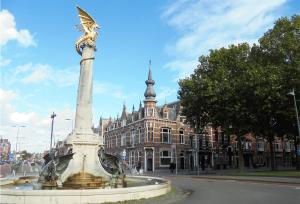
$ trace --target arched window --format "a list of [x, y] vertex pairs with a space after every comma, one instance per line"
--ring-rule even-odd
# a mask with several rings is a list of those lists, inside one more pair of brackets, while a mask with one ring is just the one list
[[170, 143], [171, 139], [170, 137], [171, 135], [171, 129], [167, 127], [162, 127], [161, 130], [161, 142], [164, 143]]

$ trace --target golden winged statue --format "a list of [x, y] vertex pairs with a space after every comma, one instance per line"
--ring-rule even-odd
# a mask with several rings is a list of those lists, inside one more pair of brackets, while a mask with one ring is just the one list
[[77, 9], [78, 11], [81, 24], [75, 27], [84, 33], [77, 41], [75, 45], [76, 47], [77, 52], [81, 55], [80, 45], [84, 42], [90, 43], [94, 44], [96, 40], [98, 34], [99, 33], [94, 30], [101, 28], [89, 14], [79, 7], [77, 5]]

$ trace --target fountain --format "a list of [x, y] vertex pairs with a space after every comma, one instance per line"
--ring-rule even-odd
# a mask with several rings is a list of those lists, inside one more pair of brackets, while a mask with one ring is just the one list
[[[79, 28], [84, 33], [76, 43], [76, 50], [81, 57], [80, 66], [80, 73], [77, 97], [77, 101], [74, 131], [66, 137], [66, 154], [59, 157], [53, 149], [44, 157], [45, 161], [38, 179], [28, 179], [24, 182], [14, 180], [12, 183], [26, 183], [25, 187], [23, 186], [10, 185], [5, 188], [1, 186], [0, 200], [2, 203], [96, 203], [113, 202], [153, 197], [165, 194], [170, 191], [170, 182], [161, 178], [134, 176], [125, 176], [122, 166], [121, 160], [115, 156], [105, 153], [103, 146], [103, 139], [93, 132], [92, 127], [92, 86], [94, 53], [96, 50], [96, 39], [98, 34], [95, 30], [101, 28], [90, 15], [79, 7], [77, 7], [81, 24]], [[27, 184], [32, 182], [32, 185]]]

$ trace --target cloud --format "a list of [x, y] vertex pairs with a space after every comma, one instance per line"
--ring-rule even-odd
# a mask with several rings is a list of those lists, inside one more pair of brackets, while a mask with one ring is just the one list
[[29, 83], [37, 83], [51, 77], [51, 76], [50, 72], [52, 71], [49, 65], [37, 65], [35, 70], [34, 68], [31, 73], [27, 76], [22, 79], [22, 82], [26, 84]]
[[176, 79], [188, 76], [196, 68], [197, 60], [200, 55], [207, 54], [210, 49], [214, 49], [222, 47], [226, 47], [230, 44], [237, 44], [243, 42], [254, 43], [266, 30], [272, 26], [274, 21], [279, 17], [276, 13], [287, 0], [264, 0], [266, 1], [256, 0], [247, 1], [241, 0], [178, 0], [173, 2], [164, 9], [161, 16], [164, 21], [178, 32], [179, 36], [175, 41], [166, 46], [166, 50], [174, 59], [166, 64], [165, 67], [177, 72]]
[[9, 59], [3, 59], [3, 56], [2, 58], [0, 54], [0, 67], [4, 67], [8, 65], [9, 63], [10, 65], [11, 60]]
[[26, 29], [17, 30], [14, 16], [7, 10], [6, 11], [5, 9], [0, 11], [0, 31], [1, 35], [0, 36], [0, 47], [5, 45], [8, 41], [16, 40], [19, 44], [25, 47], [32, 46], [36, 46], [36, 42], [35, 42], [33, 37], [30, 32]]
[[159, 86], [158, 91], [158, 93], [156, 99], [161, 102], [163, 102], [167, 101], [167, 99], [168, 97], [173, 95], [176, 94], [177, 90], [176, 88], [172, 88], [164, 86]]
[[94, 94], [105, 95], [107, 95], [120, 100], [125, 100], [137, 97], [137, 94], [135, 93], [125, 93], [124, 89], [120, 86], [112, 83], [104, 82], [94, 81], [93, 88]]
[[51, 65], [47, 64], [39, 64], [28, 63], [23, 65], [17, 66], [12, 75], [10, 81], [10, 83], [14, 83], [20, 81], [25, 84], [49, 84], [54, 85], [60, 87], [65, 87], [72, 86], [78, 83], [78, 80], [79, 74], [76, 66], [63, 69], [53, 68]]
[[[49, 117], [53, 110], [45, 110], [50, 114], [44, 115], [36, 112], [30, 111], [18, 111], [14, 104], [20, 97], [14, 91], [10, 90], [5, 90], [0, 88], [1, 119], [1, 124], [0, 135], [4, 138], [9, 139], [13, 147], [15, 147], [16, 141], [17, 128], [12, 126], [27, 126], [19, 129], [19, 135], [20, 139], [18, 143], [19, 150], [26, 149], [31, 152], [42, 152], [46, 149], [49, 149], [50, 133], [51, 118]], [[64, 107], [56, 110], [57, 117], [55, 118], [54, 129], [54, 137], [55, 141], [65, 139], [68, 133], [70, 133], [74, 122], [66, 119], [73, 119], [75, 115], [75, 111], [68, 107]]]

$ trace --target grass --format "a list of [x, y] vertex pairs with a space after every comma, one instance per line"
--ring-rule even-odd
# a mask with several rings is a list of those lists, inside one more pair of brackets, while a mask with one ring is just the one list
[[235, 176], [253, 176], [270, 177], [291, 177], [295, 178], [296, 177], [300, 178], [300, 171], [292, 170], [284, 170], [282, 171], [264, 171], [246, 172], [238, 172], [226, 174], [226, 175]]

